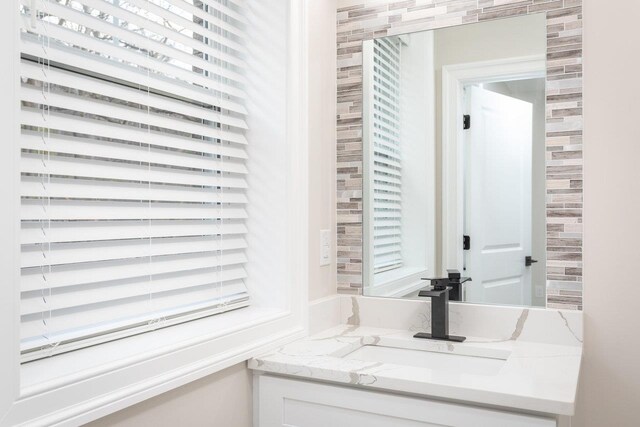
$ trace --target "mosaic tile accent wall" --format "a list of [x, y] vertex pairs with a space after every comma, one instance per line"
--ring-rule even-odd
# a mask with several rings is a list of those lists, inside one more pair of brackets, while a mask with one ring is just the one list
[[582, 182], [583, 167], [582, 154], [582, 0], [408, 0], [400, 1], [378, 0], [338, 0], [337, 23], [338, 82], [337, 137], [337, 185], [338, 255], [337, 264], [339, 293], [358, 294], [362, 293], [362, 196], [363, 192], [362, 111], [362, 41], [378, 37], [452, 26], [532, 13], [547, 13], [546, 141], [547, 159], [547, 308], [582, 309]]

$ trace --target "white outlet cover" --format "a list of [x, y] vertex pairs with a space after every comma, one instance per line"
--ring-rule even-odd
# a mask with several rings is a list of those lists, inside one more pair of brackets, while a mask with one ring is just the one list
[[320, 266], [325, 266], [331, 264], [331, 235], [330, 230], [320, 230]]

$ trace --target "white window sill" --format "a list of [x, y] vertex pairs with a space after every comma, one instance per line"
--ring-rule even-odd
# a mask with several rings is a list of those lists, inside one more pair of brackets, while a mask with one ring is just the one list
[[[21, 365], [21, 395], [25, 397], [30, 396], [100, 375], [119, 368], [203, 342], [219, 338], [252, 326], [257, 323], [272, 320], [282, 316], [283, 312], [277, 310], [249, 307], [150, 332], [144, 333], [43, 359]], [[166, 343], [173, 343], [169, 347]]]
[[412, 267], [403, 267], [398, 269], [388, 271], [375, 276], [374, 281], [374, 285], [365, 289], [366, 296], [387, 297], [401, 297], [417, 290], [425, 286], [425, 282], [420, 280], [428, 274], [426, 268]]
[[87, 422], [215, 372], [305, 335], [304, 327], [300, 314], [272, 308], [247, 307], [242, 309], [155, 331], [39, 360], [21, 365], [21, 379], [20, 396], [5, 420], [12, 424], [25, 423], [32, 425], [68, 424], [75, 425]]

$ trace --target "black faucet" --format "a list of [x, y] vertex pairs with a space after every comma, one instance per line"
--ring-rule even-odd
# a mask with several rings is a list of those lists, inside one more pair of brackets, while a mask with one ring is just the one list
[[471, 278], [461, 276], [458, 270], [447, 270], [448, 274], [448, 278], [426, 279], [421, 280], [430, 280], [432, 287], [430, 290], [420, 290], [419, 297], [432, 297], [431, 312], [431, 333], [426, 333], [422, 332], [414, 335], [415, 338], [422, 338], [460, 342], [464, 341], [467, 337], [449, 335], [449, 292], [455, 288], [461, 294], [463, 283], [471, 280]]

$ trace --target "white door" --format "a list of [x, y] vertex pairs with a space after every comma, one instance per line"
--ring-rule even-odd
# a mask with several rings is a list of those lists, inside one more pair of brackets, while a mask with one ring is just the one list
[[525, 257], [531, 254], [532, 105], [526, 102], [473, 86], [467, 88], [467, 103], [472, 125], [466, 132], [464, 152], [465, 202], [464, 234], [470, 236], [470, 250], [464, 251], [465, 275], [473, 278], [466, 287], [466, 301], [521, 305], [530, 303], [531, 268], [525, 266]]

